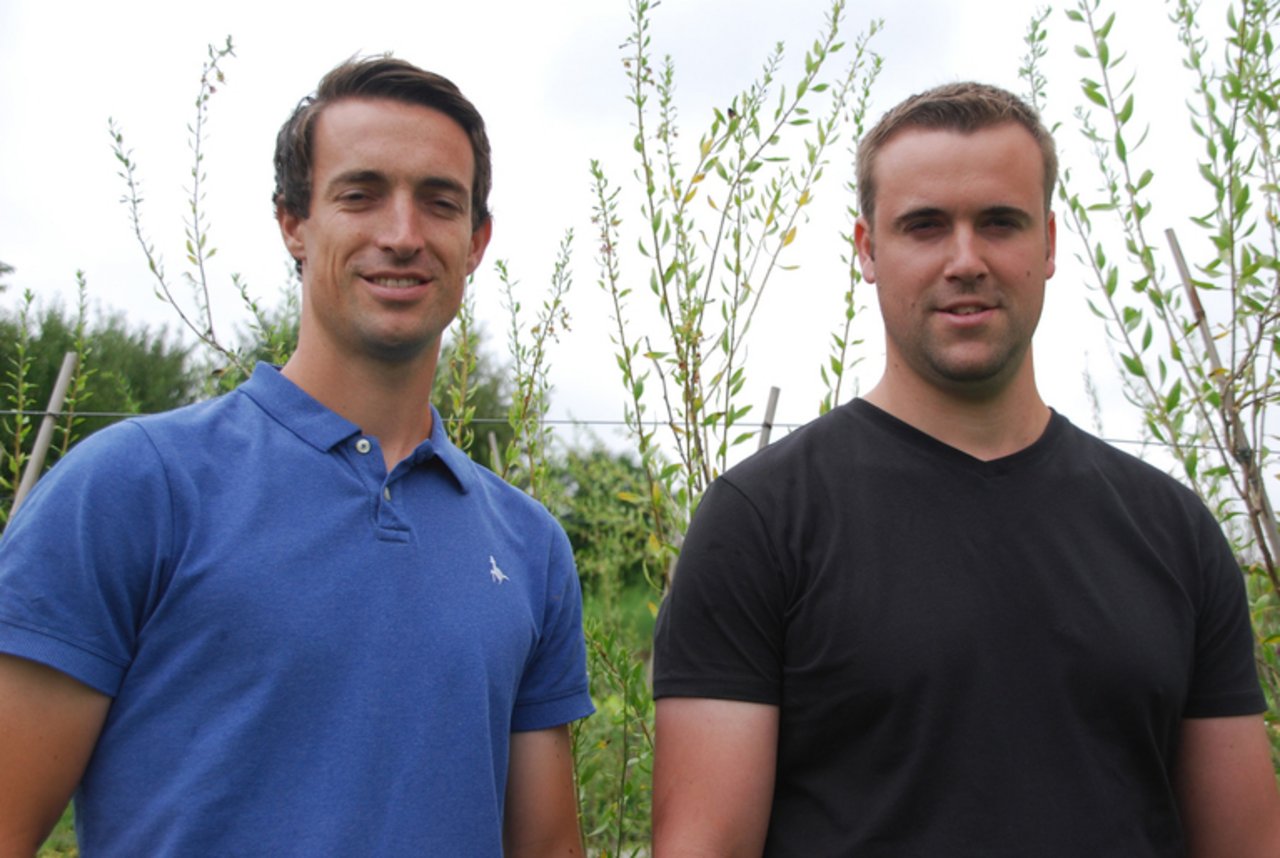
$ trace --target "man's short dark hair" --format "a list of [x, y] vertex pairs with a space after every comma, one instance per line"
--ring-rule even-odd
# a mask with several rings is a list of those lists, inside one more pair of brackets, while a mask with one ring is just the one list
[[349, 98], [383, 98], [437, 110], [453, 119], [467, 134], [473, 151], [474, 171], [471, 193], [472, 227], [476, 229], [489, 219], [488, 198], [492, 180], [490, 147], [482, 118], [474, 106], [451, 81], [442, 76], [419, 68], [405, 61], [387, 56], [379, 56], [362, 59], [351, 59], [330, 71], [321, 81], [315, 93], [303, 98], [279, 131], [274, 158], [275, 174], [274, 206], [304, 220], [310, 212], [315, 123], [322, 111], [332, 103]]
[[1056, 148], [1052, 136], [1042, 123], [1036, 110], [1014, 95], [998, 87], [974, 82], [962, 82], [940, 86], [912, 96], [888, 111], [860, 141], [857, 154], [857, 180], [861, 215], [874, 227], [875, 185], [873, 175], [875, 156], [898, 131], [910, 128], [957, 131], [967, 133], [1014, 121], [1030, 133], [1040, 147], [1044, 169], [1044, 204], [1047, 213], [1050, 207], [1058, 171]]

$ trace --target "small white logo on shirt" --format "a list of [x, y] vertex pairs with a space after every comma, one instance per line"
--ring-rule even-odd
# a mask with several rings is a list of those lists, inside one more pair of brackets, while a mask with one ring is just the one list
[[490, 573], [492, 582], [500, 584], [509, 580], [509, 578], [498, 566], [494, 557], [491, 554], [489, 558], [491, 566]]

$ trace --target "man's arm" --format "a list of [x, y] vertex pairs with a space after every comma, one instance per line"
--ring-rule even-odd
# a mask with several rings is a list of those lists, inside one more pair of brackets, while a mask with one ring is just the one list
[[0, 653], [0, 858], [33, 856], [62, 813], [82, 775], [102, 727], [111, 702], [111, 698], [54, 669], [25, 659]]
[[779, 712], [777, 706], [728, 700], [668, 697], [656, 702], [653, 833], [655, 858], [679, 856], [759, 856], [763, 850], [771, 808], [775, 777]]
[[568, 724], [552, 728], [511, 734], [509, 767], [503, 833], [504, 853], [507, 858], [533, 858], [542, 856], [583, 856], [583, 849], [579, 829], [570, 735]]
[[1178, 799], [1189, 846], [1188, 858], [1273, 858], [1280, 855], [1280, 798], [1263, 721], [1259, 716], [1184, 719], [1176, 778]]

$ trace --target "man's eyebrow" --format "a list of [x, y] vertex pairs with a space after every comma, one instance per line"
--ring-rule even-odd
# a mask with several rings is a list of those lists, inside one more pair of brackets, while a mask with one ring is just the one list
[[[1032, 215], [1020, 207], [1009, 205], [993, 205], [981, 210], [980, 215], [983, 219], [1002, 218], [1014, 220], [1023, 226], [1030, 225], [1033, 221]], [[943, 208], [928, 206], [923, 206], [904, 212], [893, 219], [892, 224], [893, 228], [899, 228], [916, 221], [951, 217]]]
[[892, 226], [897, 228], [914, 221], [942, 217], [947, 216], [943, 209], [936, 207], [923, 206], [904, 212], [893, 219]]
[[[338, 174], [330, 180], [329, 186], [386, 184], [389, 180], [386, 175], [379, 171], [368, 169], [357, 169]], [[446, 176], [427, 176], [418, 182], [417, 186], [422, 189], [454, 192], [463, 195], [469, 194], [469, 189], [458, 181]]]
[[351, 185], [372, 185], [386, 182], [386, 177], [381, 173], [375, 170], [362, 169], [344, 172], [332, 177], [328, 183], [328, 188]]
[[1002, 205], [998, 205], [984, 209], [982, 213], [984, 217], [995, 217], [1012, 219], [1017, 221], [1024, 225], [1029, 225], [1033, 220], [1032, 214], [1016, 206]]
[[470, 189], [454, 179], [444, 176], [428, 176], [419, 182], [418, 186], [423, 189], [449, 192], [464, 196], [469, 196]]

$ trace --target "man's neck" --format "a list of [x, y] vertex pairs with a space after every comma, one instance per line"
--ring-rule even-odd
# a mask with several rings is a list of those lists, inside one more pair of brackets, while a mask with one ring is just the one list
[[941, 442], [983, 461], [999, 459], [1031, 446], [1043, 433], [1052, 414], [1040, 397], [1030, 373], [1017, 379], [1006, 388], [990, 396], [977, 397], [939, 389], [923, 383], [915, 384], [898, 383], [888, 373], [864, 398], [873, 405]]
[[307, 350], [301, 345], [283, 368], [282, 373], [320, 403], [360, 427], [363, 433], [378, 439], [388, 471], [409, 455], [432, 431], [431, 393], [438, 353], [425, 354], [417, 360], [396, 364], [368, 360], [336, 359], [332, 356]]

